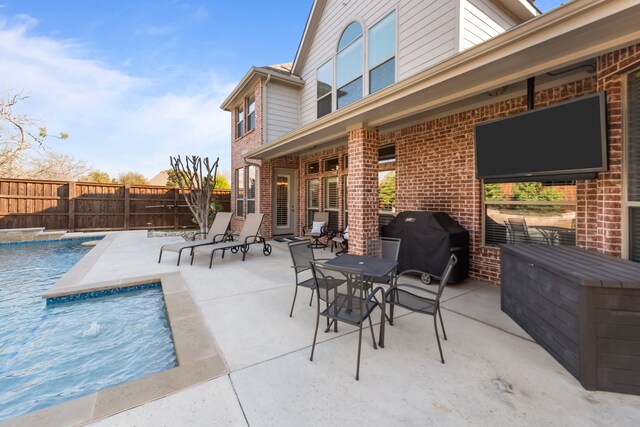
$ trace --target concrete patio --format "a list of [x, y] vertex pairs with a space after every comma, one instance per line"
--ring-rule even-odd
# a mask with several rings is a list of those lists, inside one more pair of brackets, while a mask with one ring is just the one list
[[[271, 256], [265, 258], [259, 246], [252, 247], [243, 263], [240, 254], [226, 254], [224, 261], [217, 256], [209, 270], [207, 257], [197, 257], [192, 267], [186, 262], [176, 268], [177, 254], [167, 253], [159, 265], [156, 260], [160, 246], [177, 238], [148, 238], [141, 232], [124, 232], [114, 238], [91, 267], [84, 270], [77, 284], [86, 286], [103, 281], [181, 274], [229, 370], [227, 374], [96, 422], [95, 426], [218, 425], [258, 426], [347, 425], [595, 425], [636, 426], [640, 421], [640, 396], [587, 391], [558, 363], [500, 310], [500, 289], [493, 285], [470, 281], [446, 288], [443, 315], [449, 341], [443, 341], [444, 365], [440, 362], [431, 318], [398, 310], [394, 327], [387, 327], [385, 349], [373, 350], [368, 331], [363, 334], [360, 381], [354, 380], [358, 337], [355, 328], [342, 324], [339, 333], [320, 333], [313, 363], [309, 358], [316, 316], [315, 306], [309, 307], [309, 292], [300, 291], [292, 319], [288, 316], [294, 289], [294, 276], [286, 245], [274, 242]], [[379, 317], [376, 313], [375, 333], [377, 337]], [[327, 248], [321, 256], [331, 256]]]

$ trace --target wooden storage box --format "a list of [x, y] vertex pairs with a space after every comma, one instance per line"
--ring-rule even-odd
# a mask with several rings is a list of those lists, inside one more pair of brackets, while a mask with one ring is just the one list
[[504, 311], [570, 372], [589, 390], [603, 390], [640, 395], [640, 264], [573, 247], [521, 244], [501, 246], [501, 306]]

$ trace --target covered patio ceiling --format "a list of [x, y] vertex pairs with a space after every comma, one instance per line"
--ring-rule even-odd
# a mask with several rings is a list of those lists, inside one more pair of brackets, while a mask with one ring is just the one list
[[346, 130], [357, 127], [390, 127], [419, 116], [426, 117], [439, 115], [487, 100], [486, 104], [496, 102], [486, 93], [509, 85], [520, 84], [528, 78], [538, 76], [589, 60], [602, 54], [640, 41], [640, 3], [629, 0], [582, 0], [569, 3], [477, 46], [460, 53], [432, 67], [361, 100], [301, 127], [279, 138], [242, 154], [247, 159], [268, 159], [326, 148], [345, 138]]

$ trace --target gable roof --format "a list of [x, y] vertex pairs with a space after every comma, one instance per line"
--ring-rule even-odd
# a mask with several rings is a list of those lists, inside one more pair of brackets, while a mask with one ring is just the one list
[[258, 67], [253, 66], [219, 107], [226, 111], [230, 111], [239, 100], [252, 87], [257, 83], [259, 79], [264, 78], [276, 80], [289, 85], [298, 86], [304, 86], [304, 81], [299, 77], [291, 74], [292, 63], [284, 63]]
[[[292, 75], [300, 75], [322, 16], [327, 0], [314, 0], [313, 4], [310, 11], [301, 40], [298, 47], [291, 71]], [[494, 0], [501, 8], [511, 15], [519, 24], [539, 15], [540, 11], [535, 6], [533, 0]]]
[[392, 126], [402, 120], [424, 114], [448, 112], [453, 108], [466, 108], [467, 102], [475, 96], [485, 96], [489, 90], [523, 82], [527, 79], [585, 61], [610, 51], [640, 42], [640, 3], [636, 0], [582, 0], [569, 2], [564, 5], [451, 57], [412, 76], [298, 128], [267, 143], [243, 153], [245, 159], [268, 159], [329, 146], [345, 136], [345, 130], [350, 128]]

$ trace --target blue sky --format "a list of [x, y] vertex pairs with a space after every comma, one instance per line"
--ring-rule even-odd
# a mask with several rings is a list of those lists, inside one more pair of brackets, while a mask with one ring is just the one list
[[[230, 116], [217, 107], [252, 65], [268, 65], [293, 60], [313, 0], [223, 1], [156, 0], [152, 1], [120, 0], [0, 0], [0, 94], [10, 90], [23, 92], [31, 97], [23, 106], [23, 112], [42, 121], [52, 132], [64, 131], [70, 134], [68, 141], [50, 141], [50, 147], [88, 161], [90, 165], [114, 175], [126, 171], [140, 171], [149, 178], [168, 166], [168, 155], [194, 154], [220, 158], [221, 170], [230, 168]], [[544, 12], [562, 3], [557, 0], [537, 0], [536, 5]]]

